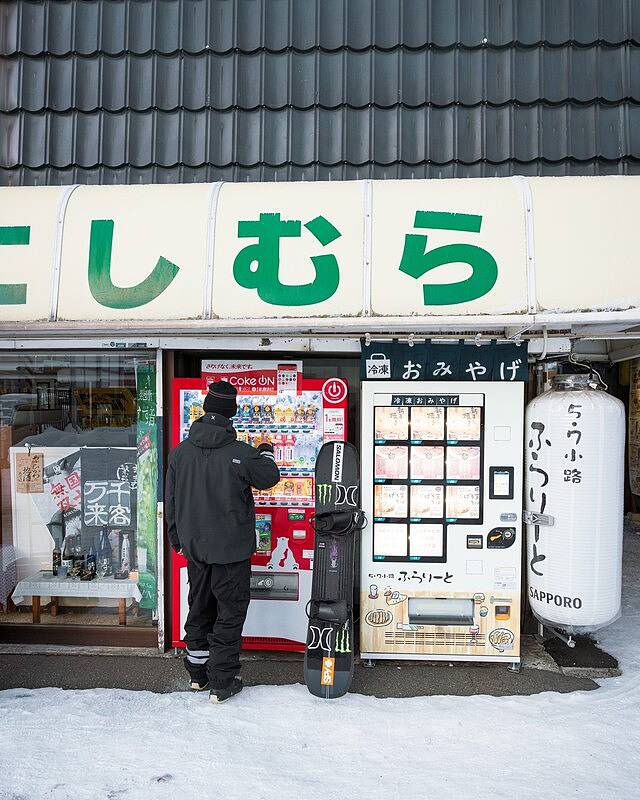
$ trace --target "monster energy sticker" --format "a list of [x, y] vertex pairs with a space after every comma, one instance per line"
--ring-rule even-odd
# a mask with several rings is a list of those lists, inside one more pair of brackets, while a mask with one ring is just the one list
[[351, 652], [350, 642], [349, 625], [346, 621], [342, 628], [338, 632], [336, 642], [336, 653], [347, 653]]
[[326, 505], [330, 503], [332, 496], [332, 485], [323, 483], [321, 484], [317, 484], [316, 490], [317, 488], [318, 504]]

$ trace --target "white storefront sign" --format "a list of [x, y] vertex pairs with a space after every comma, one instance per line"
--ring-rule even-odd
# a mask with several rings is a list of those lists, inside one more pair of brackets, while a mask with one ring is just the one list
[[640, 321], [640, 280], [635, 263], [634, 211], [640, 191], [640, 176], [580, 178], [525, 178], [289, 183], [0, 188], [0, 322], [57, 321], [270, 320], [273, 327], [288, 319], [339, 320], [434, 320], [488, 322], [495, 318], [546, 322], [555, 315], [578, 314], [593, 322], [593, 314], [618, 312], [631, 321]]

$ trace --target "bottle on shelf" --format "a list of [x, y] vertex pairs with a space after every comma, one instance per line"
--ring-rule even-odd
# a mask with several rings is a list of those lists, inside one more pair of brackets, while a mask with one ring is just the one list
[[86, 557], [82, 545], [81, 536], [79, 532], [74, 538], [74, 543], [72, 553], [73, 571], [75, 575], [79, 576], [83, 571], [85, 567], [85, 561]]
[[130, 549], [129, 534], [125, 531], [122, 535], [122, 540], [120, 558], [120, 573], [129, 573], [131, 567], [130, 562]]
[[103, 528], [101, 531], [98, 555], [97, 571], [100, 577], [106, 577], [113, 574], [113, 553], [107, 530]]
[[65, 567], [67, 572], [73, 567], [73, 537], [70, 535], [65, 535], [62, 547], [61, 566]]
[[57, 543], [56, 543], [53, 550], [52, 557], [52, 572], [54, 576], [58, 576], [59, 567], [62, 561], [62, 556], [61, 549]]
[[86, 563], [86, 570], [92, 574], [92, 576], [95, 576], [97, 572], [97, 556], [93, 541], [92, 542], [87, 556]]
[[287, 466], [293, 465], [294, 461], [294, 455], [295, 439], [294, 435], [290, 434], [285, 436], [284, 448], [283, 457], [283, 464]]

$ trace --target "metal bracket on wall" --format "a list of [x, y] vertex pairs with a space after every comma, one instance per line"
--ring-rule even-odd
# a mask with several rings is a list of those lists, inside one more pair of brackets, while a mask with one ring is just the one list
[[57, 321], [57, 315], [60, 283], [63, 234], [64, 224], [68, 203], [73, 192], [78, 188], [79, 184], [74, 184], [63, 189], [60, 196], [56, 221], [55, 232], [55, 244], [52, 268], [52, 278], [50, 300], [49, 322]]
[[527, 288], [528, 313], [535, 314], [537, 310], [537, 297], [535, 267], [534, 224], [533, 207], [533, 202], [531, 188], [528, 179], [523, 176], [511, 176], [511, 179], [520, 190], [524, 214], [526, 262]]
[[553, 516], [541, 513], [528, 511], [523, 511], [523, 521], [525, 524], [549, 527], [554, 526], [555, 522], [555, 518]]
[[216, 219], [217, 215], [217, 208], [220, 192], [224, 182], [217, 182], [212, 184], [209, 199], [208, 223], [207, 232], [207, 261], [205, 271], [202, 318], [206, 320], [212, 318], [214, 256]]
[[363, 303], [362, 310], [363, 316], [371, 316], [372, 312], [371, 304], [372, 240], [372, 184], [371, 180], [363, 180], [363, 208], [364, 212], [363, 229]]

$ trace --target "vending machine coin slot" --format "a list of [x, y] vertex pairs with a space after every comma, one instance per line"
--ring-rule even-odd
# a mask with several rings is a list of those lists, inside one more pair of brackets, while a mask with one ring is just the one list
[[467, 536], [467, 549], [483, 549], [483, 538], [481, 535], [469, 534]]
[[495, 605], [495, 619], [498, 621], [505, 621], [510, 619], [510, 605]]
[[509, 527], [504, 528], [493, 528], [487, 535], [487, 549], [505, 549], [510, 547], [514, 544], [516, 537], [515, 528]]

